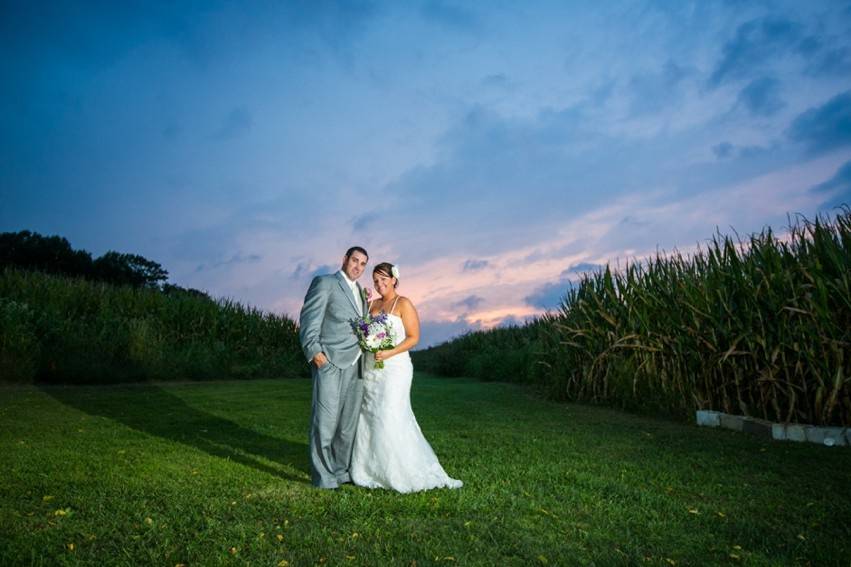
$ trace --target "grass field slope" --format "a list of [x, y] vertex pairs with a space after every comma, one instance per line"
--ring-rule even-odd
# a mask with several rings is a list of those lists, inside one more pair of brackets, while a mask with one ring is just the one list
[[466, 483], [462, 490], [438, 490], [406, 495], [349, 486], [327, 493], [308, 485], [306, 434], [310, 408], [309, 380], [267, 380], [91, 386], [5, 386], [0, 392], [0, 564], [5, 565], [541, 565], [752, 565], [847, 565], [851, 552], [851, 451], [804, 444], [785, 444], [602, 408], [540, 400], [518, 385], [415, 375], [412, 404], [422, 428], [448, 472]]

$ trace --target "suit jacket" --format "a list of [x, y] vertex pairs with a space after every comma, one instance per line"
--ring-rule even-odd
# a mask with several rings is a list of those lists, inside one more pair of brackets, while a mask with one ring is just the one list
[[350, 322], [367, 311], [367, 305], [363, 298], [363, 291], [360, 285], [356, 283], [362, 311], [358, 311], [356, 300], [341, 272], [335, 274], [318, 276], [313, 279], [305, 297], [299, 320], [299, 336], [304, 355], [310, 362], [318, 352], [324, 352], [331, 363], [339, 368], [350, 366], [360, 353], [360, 348]]

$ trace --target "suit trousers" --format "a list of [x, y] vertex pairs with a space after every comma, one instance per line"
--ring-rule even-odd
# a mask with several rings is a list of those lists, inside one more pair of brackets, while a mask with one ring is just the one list
[[318, 369], [312, 364], [313, 398], [311, 424], [309, 436], [309, 447], [311, 470], [311, 478], [313, 485], [322, 488], [336, 488], [342, 483], [350, 482], [349, 469], [354, 441], [363, 395], [363, 386], [359, 374], [361, 360], [357, 363], [346, 368], [340, 368], [328, 362], [323, 367]]

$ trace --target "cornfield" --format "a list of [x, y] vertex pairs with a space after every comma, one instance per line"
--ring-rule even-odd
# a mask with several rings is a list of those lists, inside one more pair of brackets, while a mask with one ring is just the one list
[[[692, 254], [658, 254], [648, 261], [631, 263], [621, 270], [605, 269], [587, 276], [567, 291], [560, 308], [514, 333], [525, 338], [514, 338], [515, 349], [524, 349], [531, 362], [511, 378], [538, 384], [553, 398], [643, 408], [678, 416], [690, 415], [695, 409], [710, 409], [776, 421], [851, 426], [851, 210], [846, 206], [834, 219], [796, 220], [782, 239], [769, 228], [744, 240], [718, 234]], [[471, 335], [417, 354], [421, 367], [446, 374], [439, 360], [463, 360], [490, 336], [504, 342], [505, 328]], [[491, 364], [500, 365], [500, 353], [509, 349], [494, 349]]]
[[188, 295], [170, 296], [156, 290], [112, 285], [34, 272], [6, 269], [0, 272], [0, 379], [5, 381], [103, 383], [156, 379], [163, 380], [269, 377], [306, 375], [307, 367], [299, 346], [296, 323], [287, 317], [266, 313], [230, 300], [213, 300]]

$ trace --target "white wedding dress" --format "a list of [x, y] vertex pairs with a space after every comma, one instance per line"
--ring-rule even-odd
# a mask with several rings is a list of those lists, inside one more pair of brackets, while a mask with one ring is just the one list
[[[354, 444], [350, 472], [353, 484], [371, 488], [384, 488], [406, 493], [443, 487], [459, 488], [464, 484], [459, 480], [450, 478], [440, 464], [432, 448], [423, 435], [411, 408], [410, 391], [413, 374], [413, 367], [409, 353], [405, 352], [385, 360], [384, 369], [375, 369], [374, 354], [365, 353], [364, 394]], [[401, 317], [394, 315], [387, 315], [396, 335], [395, 345], [401, 343], [406, 337]]]

